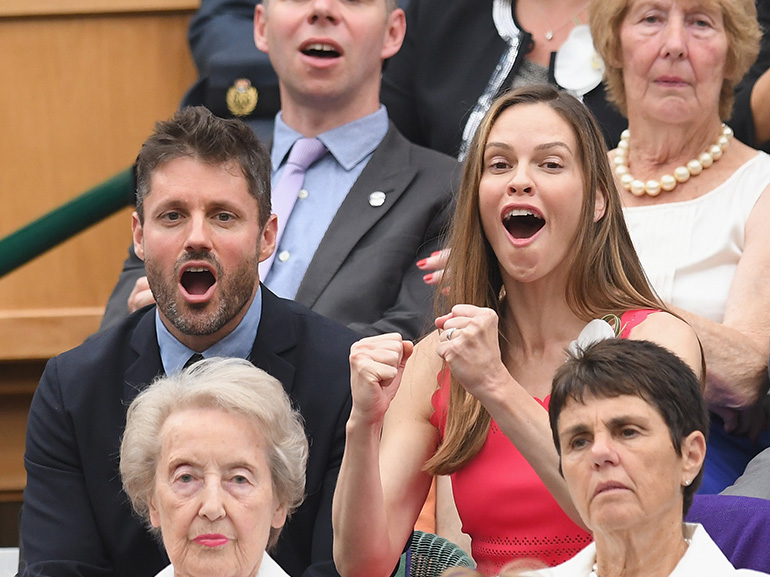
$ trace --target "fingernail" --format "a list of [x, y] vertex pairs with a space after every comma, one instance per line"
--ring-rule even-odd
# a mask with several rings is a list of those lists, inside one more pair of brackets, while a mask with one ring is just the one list
[[440, 251], [435, 251], [429, 256], [433, 257], [438, 256], [440, 253]]
[[426, 266], [427, 264], [427, 259], [422, 259], [417, 261], [416, 265], [418, 268], [422, 268]]
[[434, 274], [433, 273], [429, 273], [423, 276], [424, 283], [425, 282], [430, 282], [433, 278]]

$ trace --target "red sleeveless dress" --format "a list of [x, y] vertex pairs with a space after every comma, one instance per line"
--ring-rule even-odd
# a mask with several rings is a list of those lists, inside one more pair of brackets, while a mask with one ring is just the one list
[[[497, 575], [505, 564], [518, 559], [538, 559], [550, 566], [555, 566], [571, 558], [592, 541], [591, 535], [580, 528], [564, 513], [534, 470], [493, 420], [486, 441], [480, 452], [463, 468], [451, 475], [454, 497], [462, 523], [463, 531], [471, 536], [473, 557], [477, 563], [477, 570], [485, 575]], [[430, 422], [439, 429], [442, 440], [445, 431], [450, 379], [449, 371], [445, 369], [438, 374], [439, 387], [432, 397], [434, 411]], [[631, 329], [656, 310], [630, 310], [621, 317], [621, 338], [626, 338]], [[543, 400], [536, 399], [547, 412], [549, 397]]]

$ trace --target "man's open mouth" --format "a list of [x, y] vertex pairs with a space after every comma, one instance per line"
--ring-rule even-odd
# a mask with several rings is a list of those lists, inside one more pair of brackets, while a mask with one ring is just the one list
[[209, 269], [202, 267], [190, 267], [181, 274], [180, 283], [187, 293], [191, 295], [203, 295], [216, 283], [216, 279]]
[[340, 52], [332, 45], [323, 43], [312, 43], [302, 48], [301, 52], [308, 56], [323, 58], [335, 58], [340, 56]]

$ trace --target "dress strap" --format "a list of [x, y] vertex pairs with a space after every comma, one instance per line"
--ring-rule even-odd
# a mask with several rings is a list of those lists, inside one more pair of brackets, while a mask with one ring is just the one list
[[619, 338], [628, 338], [629, 335], [632, 329], [642, 323], [649, 315], [660, 311], [660, 309], [632, 309], [627, 311], [620, 317], [621, 325], [621, 330]]

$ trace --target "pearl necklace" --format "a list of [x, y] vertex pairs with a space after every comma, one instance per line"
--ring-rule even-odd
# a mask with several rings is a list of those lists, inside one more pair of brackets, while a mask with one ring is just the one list
[[627, 161], [629, 151], [630, 133], [628, 129], [622, 132], [614, 158], [615, 172], [620, 177], [620, 181], [624, 188], [636, 196], [642, 196], [646, 193], [651, 196], [657, 196], [662, 191], [672, 191], [678, 184], [687, 182], [691, 176], [696, 176], [722, 157], [724, 151], [729, 145], [733, 132], [729, 126], [722, 124], [722, 131], [716, 142], [695, 159], [690, 160], [687, 164], [676, 168], [673, 175], [669, 174], [663, 175], [659, 181], [653, 179], [645, 181], [634, 178], [630, 173]]

